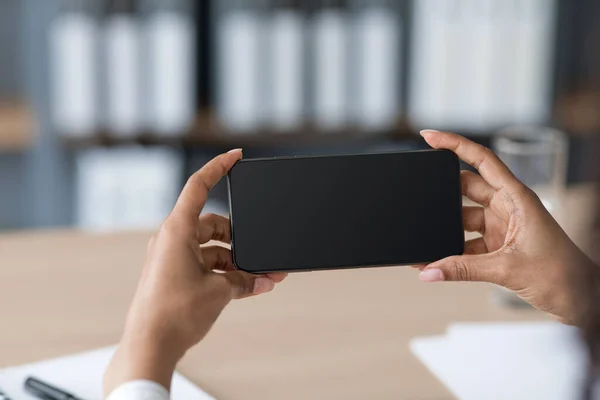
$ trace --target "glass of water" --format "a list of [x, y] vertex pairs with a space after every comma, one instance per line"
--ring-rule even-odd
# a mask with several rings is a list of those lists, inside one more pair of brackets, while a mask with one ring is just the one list
[[565, 134], [558, 130], [552, 128], [529, 126], [515, 126], [501, 131], [496, 134], [493, 141], [493, 148], [496, 153], [515, 175], [524, 184], [534, 190], [550, 213], [555, 213], [560, 206], [562, 196], [566, 182], [568, 147], [568, 141]]
[[[494, 151], [515, 175], [522, 182], [536, 192], [544, 205], [550, 213], [556, 215], [561, 205], [561, 201], [566, 183], [568, 148], [568, 141], [565, 134], [555, 129], [545, 127], [525, 126], [516, 126], [502, 130], [495, 135], [492, 146]], [[531, 307], [526, 303], [515, 294], [503, 288], [498, 288], [494, 293], [495, 300], [502, 305], [509, 307]]]

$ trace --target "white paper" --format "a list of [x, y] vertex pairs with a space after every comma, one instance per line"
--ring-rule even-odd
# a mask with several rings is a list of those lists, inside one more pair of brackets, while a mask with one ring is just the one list
[[[23, 389], [23, 385], [27, 377], [32, 376], [86, 400], [103, 400], [102, 385], [103, 375], [115, 351], [116, 347], [110, 347], [89, 352], [58, 358], [37, 363], [0, 370], [0, 389], [15, 400], [36, 400], [37, 398], [26, 393]], [[201, 390], [177, 372], [172, 380], [171, 398], [175, 400], [214, 400], [214, 398]]]
[[502, 399], [521, 400], [537, 399], [552, 400], [579, 399], [582, 391], [586, 365], [585, 353], [579, 343], [576, 330], [556, 323], [540, 323], [516, 324], [459, 324], [450, 327], [447, 335], [415, 339], [411, 343], [411, 350], [457, 398], [467, 400], [483, 399], [490, 400]]

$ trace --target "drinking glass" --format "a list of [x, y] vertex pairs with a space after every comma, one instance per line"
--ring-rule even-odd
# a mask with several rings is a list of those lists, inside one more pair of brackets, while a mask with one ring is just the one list
[[[515, 175], [522, 182], [536, 193], [548, 211], [555, 216], [560, 209], [562, 197], [566, 183], [568, 148], [568, 142], [565, 134], [553, 128], [532, 126], [514, 126], [498, 132], [493, 139], [493, 149], [499, 157]], [[495, 300], [502, 305], [509, 307], [528, 307], [529, 305], [511, 292], [500, 287], [494, 293]]]
[[560, 131], [552, 128], [529, 126], [516, 126], [501, 131], [496, 134], [493, 141], [493, 148], [496, 153], [515, 175], [524, 184], [534, 190], [550, 213], [555, 214], [559, 208], [566, 181], [568, 147], [566, 135]]

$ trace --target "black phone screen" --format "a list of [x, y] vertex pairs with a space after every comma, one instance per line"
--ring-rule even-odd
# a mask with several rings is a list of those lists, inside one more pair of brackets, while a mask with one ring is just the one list
[[237, 163], [229, 173], [229, 186], [233, 260], [238, 269], [253, 273], [262, 273], [278, 271], [299, 271], [389, 265], [408, 265], [435, 261], [449, 256], [462, 254], [464, 246], [459, 160], [452, 151], [428, 151], [363, 155], [244, 160]]

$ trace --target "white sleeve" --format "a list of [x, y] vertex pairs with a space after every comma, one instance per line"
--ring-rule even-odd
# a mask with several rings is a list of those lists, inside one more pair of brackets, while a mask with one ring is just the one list
[[151, 381], [139, 380], [126, 383], [114, 390], [106, 400], [169, 400], [169, 393], [163, 386]]

